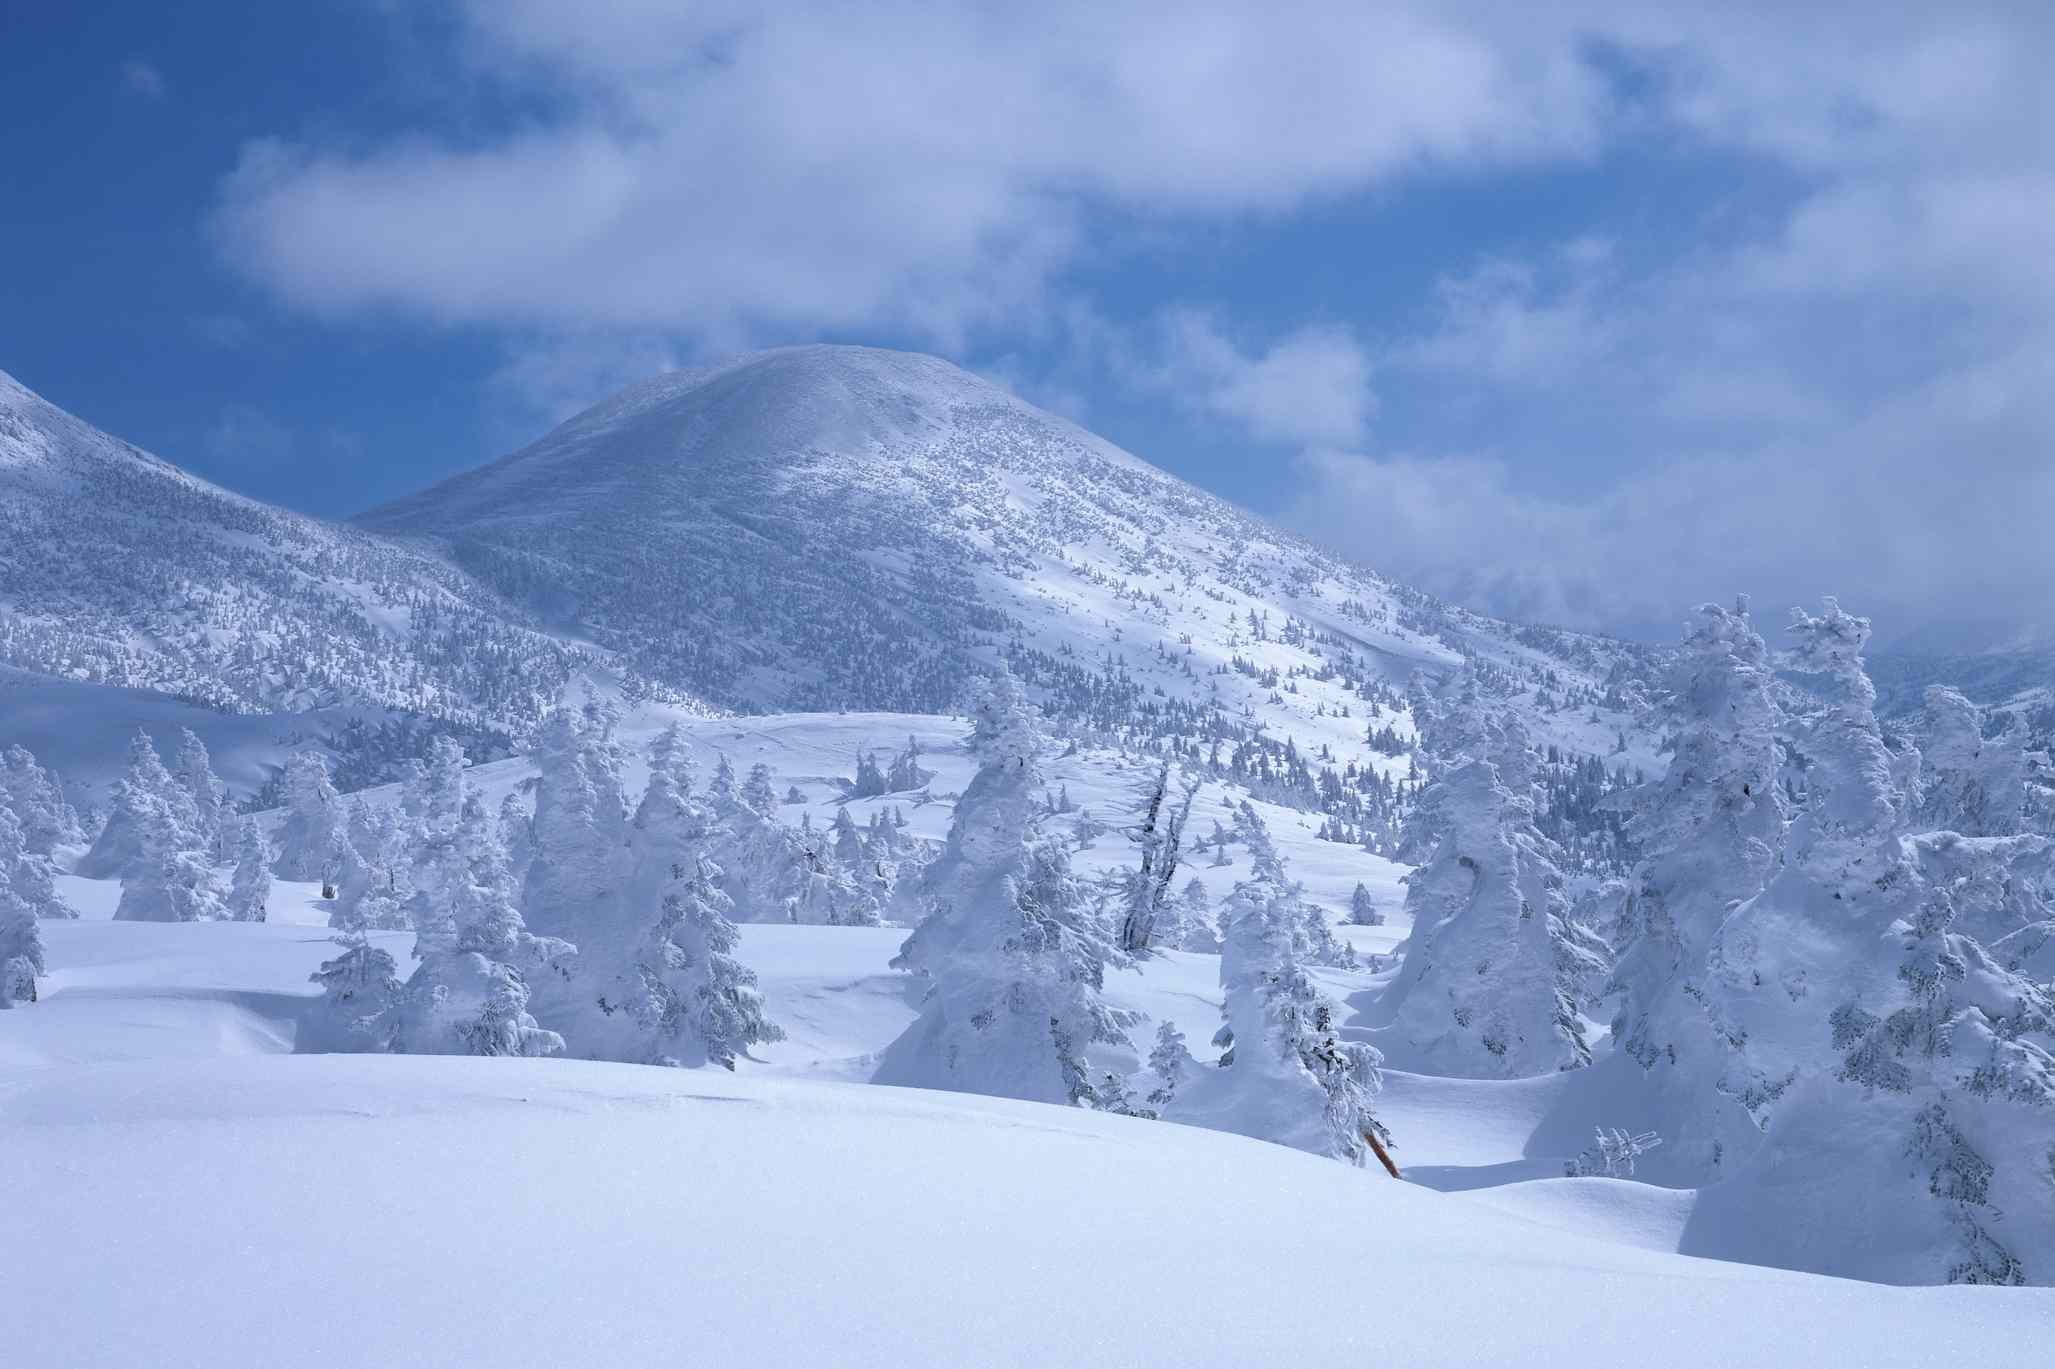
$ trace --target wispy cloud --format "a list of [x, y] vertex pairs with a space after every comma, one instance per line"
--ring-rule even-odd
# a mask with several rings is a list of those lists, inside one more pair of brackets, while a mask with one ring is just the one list
[[119, 75], [122, 88], [130, 94], [152, 101], [164, 98], [170, 89], [161, 69], [141, 57], [130, 57], [120, 64]]

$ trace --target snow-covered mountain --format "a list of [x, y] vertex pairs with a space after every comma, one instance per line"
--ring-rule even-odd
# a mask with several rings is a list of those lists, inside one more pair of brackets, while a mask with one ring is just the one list
[[515, 454], [363, 516], [367, 529], [421, 538], [561, 630], [614, 647], [643, 672], [738, 710], [871, 708], [934, 713], [958, 707], [972, 678], [1004, 655], [1056, 718], [1103, 732], [1214, 739], [1254, 730], [1303, 752], [1366, 759], [1365, 684], [1396, 684], [1473, 659], [1502, 691], [1542, 696], [1537, 733], [1581, 751], [1610, 751], [1630, 712], [1607, 684], [1643, 671], [1647, 653], [1617, 642], [1545, 630], [1521, 630], [1440, 604], [1330, 555], [935, 357], [855, 347], [809, 346], [758, 353], [715, 368], [665, 375], [626, 389]]
[[73, 681], [158, 691], [213, 708], [239, 712], [297, 712], [340, 705], [366, 705], [465, 727], [503, 730], [537, 714], [590, 652], [532, 629], [524, 614], [445, 561], [358, 531], [290, 512], [226, 491], [90, 426], [0, 372], [0, 663]]

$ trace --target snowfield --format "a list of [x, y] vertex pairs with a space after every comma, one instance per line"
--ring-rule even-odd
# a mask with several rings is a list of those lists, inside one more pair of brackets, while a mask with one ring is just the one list
[[11, 1073], [0, 1080], [0, 1149], [20, 1176], [0, 1277], [35, 1323], [10, 1330], [10, 1364], [59, 1366], [395, 1366], [663, 1364], [953, 1366], [1346, 1364], [1579, 1366], [1637, 1361], [1677, 1367], [2008, 1362], [2048, 1333], [2055, 1302], [2046, 1291], [1895, 1289], [1680, 1258], [1553, 1230], [1502, 1211], [1242, 1138], [1045, 1106], [904, 1090], [592, 1063], [397, 1057], [248, 1057]]
[[[1225, 1365], [1372, 1362], [1410, 1365], [1919, 1365], [1997, 1360], [2055, 1328], [2055, 1290], [1899, 1289], [1678, 1256], [1694, 1194], [1617, 1180], [1560, 1178], [1604, 1101], [1604, 1069], [1508, 1083], [1389, 1074], [1381, 1106], [1411, 1183], [1230, 1135], [1063, 1108], [866, 1085], [870, 1064], [917, 1013], [911, 981], [887, 968], [901, 929], [746, 925], [742, 948], [787, 1036], [731, 1075], [578, 1061], [291, 1055], [298, 1013], [314, 1001], [306, 976], [332, 949], [315, 889], [279, 883], [269, 924], [107, 922], [113, 885], [66, 878], [63, 892], [86, 916], [43, 926], [53, 969], [35, 1009], [0, 1015], [0, 1152], [15, 1177], [0, 1283], [37, 1315], [23, 1366], [622, 1364], [875, 1365]], [[1109, 999], [1203, 1040], [1219, 1017], [1216, 959], [1174, 953], [1109, 983]], [[1374, 976], [1324, 971], [1337, 995], [1372, 985]], [[405, 964], [410, 935], [379, 938]]]

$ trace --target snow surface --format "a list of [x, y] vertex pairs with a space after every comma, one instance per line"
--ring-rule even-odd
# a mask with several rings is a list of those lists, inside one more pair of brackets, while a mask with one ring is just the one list
[[9, 1198], [14, 1239], [0, 1246], [0, 1283], [34, 1321], [9, 1330], [10, 1362], [73, 1366], [745, 1364], [755, 1366], [1315, 1365], [1737, 1366], [2015, 1362], [2048, 1332], [2055, 1302], [2046, 1291], [1888, 1288], [1688, 1259], [1552, 1229], [1498, 1209], [1238, 1137], [1046, 1106], [907, 1090], [578, 1062], [386, 1057], [240, 1057], [0, 1074], [0, 1151], [28, 1182]]

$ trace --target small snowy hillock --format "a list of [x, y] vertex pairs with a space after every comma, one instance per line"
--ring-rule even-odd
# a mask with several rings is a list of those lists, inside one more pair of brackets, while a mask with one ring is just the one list
[[738, 1364], [756, 1366], [1316, 1365], [1731, 1366], [2015, 1363], [2055, 1316], [2045, 1290], [1894, 1289], [1677, 1257], [1563, 1233], [1504, 1212], [1239, 1137], [1047, 1106], [935, 1093], [579, 1062], [393, 1057], [277, 1057], [0, 1073], [0, 1147], [13, 1175], [0, 1281], [26, 1318], [9, 1327], [10, 1363], [74, 1367]]

